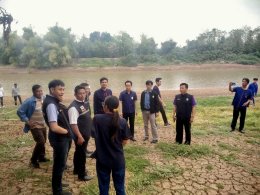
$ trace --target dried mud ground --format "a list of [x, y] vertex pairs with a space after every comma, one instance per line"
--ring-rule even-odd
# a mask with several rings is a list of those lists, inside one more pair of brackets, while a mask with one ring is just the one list
[[[260, 107], [260, 98], [256, 98], [256, 106], [248, 109], [245, 128], [246, 133], [242, 134], [237, 131], [231, 133], [229, 127], [232, 114], [232, 107], [229, 105], [233, 97], [227, 96], [221, 97], [205, 97], [198, 98], [197, 114], [192, 129], [192, 142], [191, 146], [179, 145], [174, 144], [175, 132], [175, 126], [174, 122], [170, 127], [164, 127], [160, 116], [158, 120], [158, 125], [159, 143], [154, 145], [147, 142], [142, 141], [143, 136], [142, 119], [139, 111], [136, 122], [136, 136], [137, 142], [131, 142], [125, 147], [126, 167], [126, 188], [127, 194], [207, 194], [211, 195], [218, 194], [260, 194]], [[51, 194], [51, 183], [52, 161], [40, 164], [41, 169], [33, 169], [28, 166], [30, 157], [34, 146], [34, 142], [30, 133], [24, 134], [22, 131], [23, 124], [17, 118], [15, 112], [17, 108], [11, 105], [12, 101], [8, 98], [6, 107], [0, 109], [0, 194], [4, 195], [11, 194]], [[80, 182], [73, 174], [73, 165], [72, 161], [74, 149], [72, 145], [67, 163], [70, 167], [64, 173], [63, 181], [69, 184], [69, 190], [75, 194], [98, 194], [97, 178], [95, 172], [95, 160], [87, 159], [87, 165], [88, 173], [94, 177], [93, 181], [85, 182]], [[168, 118], [171, 122], [171, 113], [172, 106], [170, 100], [167, 104], [167, 112]], [[46, 145], [47, 149], [47, 157], [52, 160], [52, 149], [47, 141]], [[94, 140], [90, 139], [89, 150], [94, 150]], [[114, 189], [111, 182], [110, 194], [115, 194]]]

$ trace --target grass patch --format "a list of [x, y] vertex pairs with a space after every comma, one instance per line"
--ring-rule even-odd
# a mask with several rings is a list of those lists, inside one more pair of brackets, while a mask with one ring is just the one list
[[213, 165], [209, 164], [208, 165], [207, 164], [205, 168], [209, 171], [213, 170]]
[[224, 189], [224, 185], [221, 183], [216, 183], [217, 188], [220, 189]]
[[255, 145], [260, 145], [260, 140], [252, 139], [248, 139], [244, 141], [247, 143], [249, 143]]
[[167, 179], [174, 176], [183, 174], [183, 169], [179, 168], [174, 165], [166, 165], [164, 166], [156, 166], [152, 167], [152, 169], [150, 171], [149, 176], [154, 180], [164, 179], [168, 178]]
[[209, 146], [205, 145], [186, 145], [172, 144], [166, 143], [160, 142], [162, 143], [158, 143], [158, 144], [156, 147], [160, 149], [165, 157], [172, 157], [176, 158], [179, 157], [194, 158], [198, 158], [202, 156], [207, 156], [212, 154], [213, 153], [212, 149]]
[[239, 149], [235, 147], [225, 143], [221, 142], [222, 143], [218, 143], [218, 147], [220, 147], [222, 149], [230, 151], [239, 151]]
[[80, 194], [93, 195], [99, 195], [99, 189], [97, 183], [98, 183], [97, 179], [95, 179], [87, 183], [87, 185], [83, 186], [85, 187], [80, 188]]
[[25, 179], [33, 176], [33, 172], [29, 169], [19, 168], [18, 169], [14, 169], [13, 172], [14, 178], [18, 181], [24, 181]]
[[230, 153], [228, 154], [227, 154], [223, 155], [225, 154], [220, 154], [220, 159], [224, 160], [226, 163], [236, 166], [239, 166], [244, 167], [244, 164], [239, 161], [234, 153]]

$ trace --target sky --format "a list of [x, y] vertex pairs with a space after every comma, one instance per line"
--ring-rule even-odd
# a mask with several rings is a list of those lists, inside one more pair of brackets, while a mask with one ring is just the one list
[[47, 32], [49, 27], [53, 26], [57, 23], [60, 27], [71, 28], [72, 31], [79, 39], [84, 33], [87, 37], [92, 31], [108, 32], [113, 35], [115, 35], [122, 31], [129, 33], [136, 41], [140, 42], [140, 35], [144, 34], [155, 39], [156, 43], [160, 44], [162, 42], [171, 39], [177, 42], [179, 46], [185, 45], [186, 41], [194, 39], [202, 32], [215, 28], [229, 32], [231, 29], [241, 28], [246, 25], [255, 28], [260, 26], [260, 0], [76, 0], [72, 1], [66, 0], [0, 0], [0, 6], [4, 8], [13, 16], [15, 21], [12, 25], [12, 30], [16, 30], [18, 34], [22, 34], [22, 28], [31, 26], [39, 35], [43, 35]]

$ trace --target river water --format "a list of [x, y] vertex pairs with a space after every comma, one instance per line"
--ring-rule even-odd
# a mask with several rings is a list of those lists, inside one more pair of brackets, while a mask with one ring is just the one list
[[133, 71], [133, 70], [113, 70], [87, 71], [76, 71], [76, 70], [58, 73], [58, 71], [54, 72], [50, 71], [43, 73], [42, 72], [34, 73], [17, 72], [13, 71], [8, 73], [0, 72], [0, 82], [4, 88], [7, 96], [11, 95], [11, 90], [13, 83], [17, 82], [22, 94], [27, 96], [31, 94], [31, 86], [34, 84], [41, 84], [47, 93], [48, 82], [53, 79], [60, 79], [64, 81], [66, 86], [66, 91], [71, 94], [73, 94], [73, 88], [78, 84], [87, 80], [90, 83], [92, 91], [99, 88], [99, 78], [106, 76], [109, 80], [109, 85], [113, 92], [117, 93], [124, 89], [124, 81], [130, 79], [133, 83], [133, 89], [139, 92], [145, 88], [145, 81], [149, 79], [154, 81], [156, 77], [163, 77], [161, 90], [174, 90], [178, 89], [181, 82], [185, 82], [188, 83], [191, 89], [220, 88], [226, 88], [229, 81], [235, 82], [240, 84], [243, 77], [248, 77], [251, 81], [253, 77], [260, 77], [260, 67], [245, 69], [247, 68], [239, 69], [234, 68], [232, 69], [224, 69], [223, 67], [218, 69], [204, 69], [162, 70]]

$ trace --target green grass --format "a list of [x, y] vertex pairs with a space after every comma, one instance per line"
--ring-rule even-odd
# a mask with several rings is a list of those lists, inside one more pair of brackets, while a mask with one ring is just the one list
[[207, 164], [205, 168], [209, 171], [213, 170], [213, 168], [214, 170], [213, 165], [209, 164], [208, 165]]
[[171, 157], [178, 158], [176, 157], [194, 158], [199, 158], [199, 157], [211, 155], [213, 152], [213, 151], [209, 146], [205, 145], [183, 145], [166, 143], [160, 142], [156, 147], [161, 150], [161, 153], [166, 157]]
[[225, 161], [226, 163], [236, 166], [244, 167], [244, 164], [238, 160], [236, 154], [232, 153], [228, 153], [230, 154], [219, 154], [220, 158], [221, 159]]
[[111, 67], [116, 66], [120, 63], [120, 59], [112, 58], [81, 58], [83, 59], [79, 59], [77, 65], [75, 66], [79, 66], [84, 68], [85, 67]]
[[17, 168], [19, 169], [14, 169], [13, 172], [14, 178], [18, 181], [23, 181], [27, 178], [29, 178], [33, 177], [33, 173], [31, 169], [25, 168]]
[[218, 143], [218, 145], [221, 149], [231, 151], [239, 151], [240, 149], [229, 144], [228, 144], [221, 142], [222, 143]]

